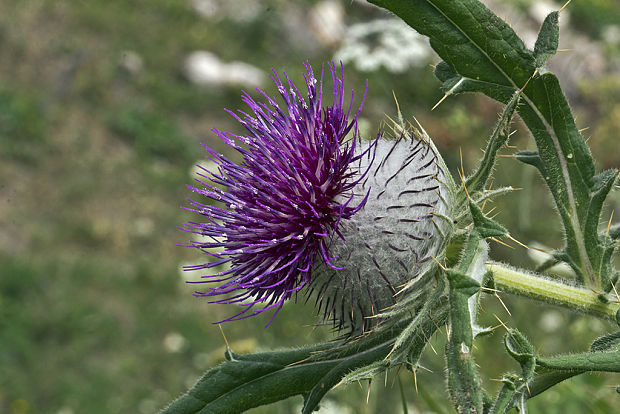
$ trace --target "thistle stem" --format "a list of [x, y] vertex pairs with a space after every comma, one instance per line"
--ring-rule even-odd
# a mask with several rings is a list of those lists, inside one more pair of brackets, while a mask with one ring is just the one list
[[615, 321], [620, 323], [620, 300], [615, 297], [609, 296], [607, 304], [601, 299], [598, 293], [588, 289], [572, 286], [521, 270], [507, 267], [496, 263], [487, 263], [486, 268], [493, 273], [493, 278], [496, 289], [509, 293], [534, 299], [561, 306], [603, 319]]

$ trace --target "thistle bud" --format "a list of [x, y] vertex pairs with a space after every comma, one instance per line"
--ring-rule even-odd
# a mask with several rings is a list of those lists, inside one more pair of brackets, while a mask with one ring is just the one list
[[355, 187], [356, 198], [366, 198], [363, 208], [349, 219], [342, 222], [339, 227], [340, 237], [334, 239], [329, 251], [337, 258], [331, 261], [331, 266], [321, 266], [314, 274], [312, 289], [325, 319], [331, 319], [337, 329], [359, 334], [376, 325], [378, 321], [374, 316], [393, 305], [407, 292], [407, 286], [415, 282], [444, 250], [453, 226], [451, 219], [455, 193], [455, 187], [447, 168], [426, 132], [413, 126], [394, 125], [394, 131], [399, 135], [391, 140], [382, 139], [361, 145], [358, 151], [367, 154], [359, 160], [358, 171], [367, 171], [367, 177]]

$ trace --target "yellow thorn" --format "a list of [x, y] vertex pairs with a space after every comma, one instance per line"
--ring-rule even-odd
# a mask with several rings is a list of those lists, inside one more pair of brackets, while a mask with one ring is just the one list
[[585, 127], [583, 128], [578, 130], [579, 134], [580, 133], [584, 131], [589, 129], [591, 127]]
[[446, 271], [446, 269], [435, 257], [431, 255], [430, 257], [439, 265], [442, 270]]
[[546, 250], [529, 246], [519, 241], [510, 235], [506, 235], [506, 237], [507, 237], [516, 243], [525, 248], [535, 250], [543, 253], [550, 254], [550, 252]]
[[488, 217], [488, 213], [489, 214], [496, 210], [497, 207], [496, 206], [492, 208], [484, 215], [487, 215]]
[[405, 282], [403, 285], [399, 286], [396, 287], [400, 289], [401, 290], [398, 290], [394, 296], [395, 297], [399, 295], [403, 292], [407, 290], [409, 282]]
[[499, 244], [503, 245], [509, 248], [514, 249], [514, 247], [506, 243], [505, 243], [494, 237], [491, 237], [489, 238]]
[[418, 364], [419, 368], [421, 368], [425, 370], [430, 373], [433, 373], [433, 371], [423, 366], [419, 365]]
[[231, 348], [230, 347], [226, 337], [223, 331], [221, 324], [218, 324], [218, 326], [221, 332], [221, 334], [223, 337], [226, 347], [226, 348], [229, 352]]
[[395, 345], [386, 356], [386, 357], [382, 360], [387, 361], [390, 356], [394, 351], [395, 349]]
[[467, 189], [466, 186], [464, 178], [464, 173], [463, 162], [462, 151], [461, 147], [459, 147], [460, 161], [461, 169], [459, 172], [457, 168], [460, 178], [462, 182], [463, 188], [468, 199], [471, 199]]
[[499, 292], [499, 290], [491, 288], [485, 287], [486, 286], [481, 286], [480, 289], [486, 291], [495, 292]]
[[612, 284], [612, 289], [613, 289], [618, 303], [620, 303], [620, 296], [619, 296], [615, 286], [616, 285]]
[[463, 185], [463, 188], [465, 192], [467, 198], [470, 199], [471, 199], [465, 184], [464, 178], [465, 177], [461, 176], [461, 180]]
[[558, 49], [557, 52], [569, 52], [575, 50], [571, 48], [566, 48], [568, 49]]
[[498, 154], [497, 157], [504, 158], [514, 158], [514, 154]]
[[[384, 114], [385, 117], [389, 119], [392, 123], [392, 125], [388, 124], [385, 125], [393, 132], [395, 136], [400, 134], [404, 131], [402, 131], [402, 127], [387, 114]], [[397, 127], [401, 130], [398, 131], [394, 128]]]
[[499, 214], [499, 212], [489, 217], [491, 220], [495, 220], [495, 219]]
[[388, 375], [388, 371], [386, 368], [385, 373], [384, 387], [387, 387], [387, 379]]
[[371, 380], [369, 380], [368, 383], [368, 389], [367, 393], [366, 404], [368, 404], [369, 400], [370, 393], [371, 389], [370, 386], [371, 388]]
[[494, 296], [497, 298], [504, 308], [509, 315], [512, 316], [511, 312], [509, 310], [501, 298], [496, 291], [494, 294]]
[[431, 348], [433, 352], [437, 355], [437, 352], [433, 346], [429, 339], [425, 334], [423, 331], [422, 334], [424, 337], [426, 341]]
[[430, 67], [434, 69], [436, 69], [436, 65], [430, 64], [429, 65]]
[[399, 372], [402, 366], [400, 364], [398, 367], [395, 375], [392, 382], [391, 387], [393, 387], [396, 380], [398, 378]]
[[506, 330], [507, 331], [509, 331], [509, 327], [508, 329], [507, 327], [495, 313], [494, 316]]
[[397, 112], [399, 115], [399, 119], [401, 116], [401, 112], [399, 106], [394, 90], [392, 90], [394, 99], [395, 101]]
[[611, 225], [613, 217], [614, 211], [615, 210], [612, 210], [606, 231], [606, 235], [609, 235]]
[[526, 82], [520, 90], [522, 93], [527, 86], [530, 81], [538, 72], [538, 68], [537, 68], [532, 75]]
[[413, 374], [414, 382], [414, 386], [416, 391], [416, 395], [418, 393], [417, 378], [416, 370], [415, 368], [412, 370]]
[[437, 108], [437, 107], [451, 94], [447, 93], [431, 108], [431, 111]]
[[559, 12], [563, 11], [565, 7], [569, 6], [567, 5], [573, 0], [569, 0], [557, 11]]

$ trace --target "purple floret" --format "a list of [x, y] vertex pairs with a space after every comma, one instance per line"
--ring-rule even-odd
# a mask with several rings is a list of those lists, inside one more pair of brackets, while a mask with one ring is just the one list
[[345, 108], [344, 73], [331, 63], [329, 67], [333, 88], [333, 104], [323, 106], [323, 69], [318, 86], [310, 65], [306, 64], [305, 80], [307, 92], [303, 95], [284, 73], [284, 84], [274, 70], [272, 78], [284, 102], [283, 107], [261, 90], [264, 102], [257, 102], [244, 91], [243, 100], [249, 107], [251, 113], [227, 111], [247, 130], [245, 136], [214, 130], [216, 135], [241, 154], [242, 162], [237, 164], [207, 147], [208, 158], [217, 164], [217, 171], [202, 170], [199, 181], [201, 188], [189, 187], [209, 200], [205, 203], [190, 200], [193, 210], [207, 218], [207, 222], [188, 222], [185, 230], [206, 237], [207, 241], [192, 241], [190, 245], [213, 257], [212, 261], [194, 266], [187, 266], [184, 270], [203, 270], [230, 263], [228, 270], [202, 276], [203, 280], [191, 283], [221, 283], [195, 295], [216, 298], [211, 303], [228, 304], [237, 303], [245, 309], [221, 322], [241, 319], [275, 308], [274, 317], [287, 299], [311, 283], [313, 266], [317, 260], [334, 269], [333, 258], [329, 250], [331, 239], [342, 236], [338, 229], [340, 221], [348, 219], [363, 207], [366, 199], [353, 205], [355, 187], [364, 178], [366, 171], [360, 171], [358, 160], [364, 156], [371, 156], [368, 150], [355, 155], [355, 148], [359, 141], [357, 119], [363, 104], [363, 98], [358, 110], [352, 114], [353, 95]]

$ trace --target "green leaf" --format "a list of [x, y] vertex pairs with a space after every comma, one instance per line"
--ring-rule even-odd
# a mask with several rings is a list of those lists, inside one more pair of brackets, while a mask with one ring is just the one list
[[517, 388], [517, 384], [521, 378], [513, 374], [505, 375], [502, 379], [503, 385], [498, 394], [495, 401], [489, 410], [489, 414], [503, 414], [508, 408], [516, 392]]
[[446, 347], [446, 361], [448, 368], [448, 388], [454, 405], [458, 413], [483, 413], [483, 394], [481, 386], [481, 380], [471, 351], [473, 343], [473, 324], [468, 301], [469, 297], [478, 292], [481, 284], [464, 273], [448, 269], [446, 273], [450, 288], [449, 296], [450, 312], [450, 333]]
[[[240, 412], [251, 408], [281, 400], [297, 394], [307, 393], [325, 372], [331, 368], [330, 363], [290, 365], [303, 361], [311, 356], [313, 352], [325, 351], [336, 344], [247, 355], [239, 355], [228, 353], [229, 360], [210, 370], [184, 395], [180, 397], [168, 407], [161, 411], [161, 414], [210, 413], [221, 413]], [[332, 366], [338, 362], [331, 362]]]
[[557, 50], [559, 42], [559, 11], [554, 11], [547, 16], [544, 21], [535, 44], [534, 53], [537, 67], [541, 67], [544, 65], [548, 58], [555, 54]]
[[[253, 354], [236, 354], [227, 350], [226, 356], [228, 360], [216, 367], [207, 371], [199, 381], [187, 392], [162, 411], [161, 414], [220, 413], [242, 412], [248, 409], [275, 402], [297, 395], [304, 395], [304, 413], [309, 413], [313, 411], [327, 392], [349, 374], [367, 367], [367, 372], [381, 365], [393, 346], [395, 339], [409, 323], [408, 319], [380, 329], [349, 343], [331, 343], [295, 349]], [[439, 301], [419, 326], [419, 330], [413, 336], [412, 341], [417, 343], [423, 348], [427, 340], [447, 319], [446, 301]]]
[[495, 237], [499, 237], [508, 234], [508, 231], [501, 225], [495, 221], [485, 216], [479, 207], [474, 203], [470, 201], [469, 206], [475, 230], [482, 238]]
[[[323, 361], [317, 359], [317, 363], [335, 360], [339, 363], [323, 374], [305, 398], [302, 413], [308, 414], [315, 410], [321, 400], [330, 389], [342, 381], [346, 382], [355, 377], [361, 378], [378, 372], [381, 367], [387, 368], [392, 365], [388, 357], [396, 339], [410, 321], [402, 320], [393, 326], [370, 334], [363, 338], [343, 346], [341, 350], [334, 350], [323, 355]], [[410, 349], [415, 347], [420, 353], [427, 342], [427, 338], [433, 335], [436, 330], [445, 323], [447, 315], [445, 301], [436, 304], [420, 324], [411, 341]], [[435, 317], [430, 317], [431, 312]]]
[[412, 361], [412, 357], [419, 357], [427, 341], [419, 335], [420, 328], [427, 316], [429, 312], [440, 300], [444, 292], [445, 286], [445, 282], [442, 278], [438, 278], [438, 283], [433, 293], [427, 298], [421, 310], [418, 311], [411, 321], [400, 333], [397, 337], [390, 353], [392, 359], [398, 359], [398, 354], [402, 353], [406, 355], [410, 364], [416, 364], [418, 359]]
[[591, 344], [590, 349], [591, 352], [603, 352], [612, 350], [613, 351], [620, 351], [620, 331], [614, 333], [603, 336], [598, 338]]
[[511, 329], [506, 335], [504, 340], [506, 348], [509, 354], [523, 366], [525, 364], [529, 364], [533, 360], [535, 351], [533, 346], [529, 342], [521, 332], [515, 329]]
[[[596, 370], [607, 371], [612, 370], [613, 366], [620, 362], [620, 332], [615, 332], [601, 337], [595, 340], [590, 347], [590, 352], [580, 354], [568, 355], [562, 355], [557, 357], [547, 358], [542, 358], [542, 362], [536, 368], [536, 375], [528, 384], [526, 397], [530, 399], [565, 380], [589, 371], [598, 371]], [[518, 402], [516, 398], [511, 402], [515, 406]], [[604, 365], [611, 360], [612, 363], [608, 366]]]
[[516, 159], [526, 164], [533, 166], [539, 170], [543, 176], [546, 176], [545, 166], [537, 151], [521, 151], [515, 154]]
[[482, 191], [488, 181], [495, 163], [497, 151], [508, 141], [510, 133], [510, 125], [514, 114], [518, 104], [521, 92], [515, 92], [503, 111], [497, 124], [489, 140], [483, 157], [476, 172], [465, 181], [465, 188], [471, 197]]
[[504, 385], [499, 392], [495, 401], [490, 410], [490, 414], [497, 414], [506, 412], [515, 401], [519, 402], [521, 407], [526, 407], [526, 402], [529, 395], [529, 383], [535, 374], [536, 362], [535, 352], [534, 348], [521, 332], [515, 329], [511, 329], [506, 335], [504, 339], [505, 345], [508, 352], [521, 365], [522, 371], [522, 375], [511, 374], [505, 375], [503, 379]]
[[538, 167], [553, 196], [565, 230], [567, 261], [583, 283], [595, 290], [608, 290], [613, 272], [606, 242], [599, 239], [593, 225], [600, 216], [600, 205], [607, 194], [609, 187], [597, 183], [594, 166], [590, 152], [577, 128], [557, 78], [551, 73], [537, 74], [537, 68], [555, 48], [557, 26], [553, 14], [543, 25], [536, 52], [530, 51], [507, 24], [476, 0], [369, 0], [390, 10], [419, 32], [429, 37], [431, 45], [443, 60], [437, 67], [435, 72], [447, 94], [466, 92], [481, 92], [506, 104], [517, 90], [523, 90], [517, 110], [534, 137], [538, 150], [535, 158], [533, 153], [520, 157]]

